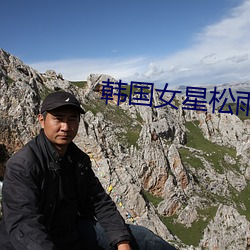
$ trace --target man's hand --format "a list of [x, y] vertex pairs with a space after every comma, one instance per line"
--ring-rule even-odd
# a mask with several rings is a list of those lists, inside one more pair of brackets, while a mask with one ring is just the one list
[[132, 248], [131, 248], [129, 243], [125, 242], [121, 242], [123, 243], [119, 243], [117, 249], [120, 250], [132, 250]]

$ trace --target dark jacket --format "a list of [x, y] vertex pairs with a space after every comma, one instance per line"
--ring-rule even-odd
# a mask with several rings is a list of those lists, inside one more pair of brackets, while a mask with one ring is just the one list
[[[60, 174], [61, 167], [59, 161], [59, 157], [45, 136], [42, 129], [41, 133], [10, 158], [7, 164], [2, 193], [3, 205], [3, 217], [0, 226], [0, 250], [15, 249], [19, 250], [26, 249], [38, 250], [43, 249], [48, 250], [57, 249], [51, 237], [51, 222], [53, 219], [59, 190]], [[74, 168], [79, 214], [85, 218], [95, 217], [106, 231], [108, 240], [110, 245], [114, 246], [119, 242], [125, 240], [130, 240], [130, 236], [127, 230], [123, 219], [117, 210], [116, 206], [109, 196], [105, 191], [91, 168], [91, 162], [88, 156], [83, 152], [72, 142], [68, 147], [67, 151], [67, 155]]]

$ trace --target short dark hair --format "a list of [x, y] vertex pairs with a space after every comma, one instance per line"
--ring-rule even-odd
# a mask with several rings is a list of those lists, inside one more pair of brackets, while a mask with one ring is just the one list
[[42, 114], [44, 120], [45, 120], [48, 113], [47, 111], [44, 111]]

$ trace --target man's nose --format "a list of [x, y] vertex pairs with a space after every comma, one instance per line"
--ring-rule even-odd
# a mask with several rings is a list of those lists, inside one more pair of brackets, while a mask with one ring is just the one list
[[61, 130], [67, 131], [68, 129], [69, 131], [69, 126], [68, 122], [62, 122], [61, 125]]

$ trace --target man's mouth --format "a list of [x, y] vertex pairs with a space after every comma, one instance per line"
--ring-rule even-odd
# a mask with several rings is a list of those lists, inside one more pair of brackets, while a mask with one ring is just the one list
[[58, 138], [66, 139], [70, 138], [70, 135], [58, 135]]

